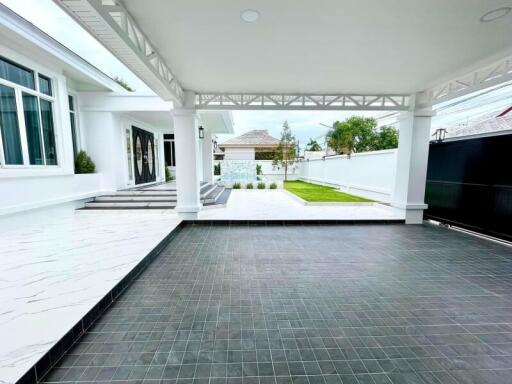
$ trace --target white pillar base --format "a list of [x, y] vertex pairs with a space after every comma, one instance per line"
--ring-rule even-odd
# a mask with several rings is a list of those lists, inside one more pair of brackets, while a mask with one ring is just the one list
[[199, 215], [199, 212], [201, 208], [200, 206], [188, 206], [186, 207], [176, 207], [175, 210], [178, 214], [179, 217], [185, 220], [197, 220]]
[[428, 204], [410, 204], [406, 205], [396, 202], [392, 202], [391, 205], [392, 206], [403, 210], [405, 214], [405, 224], [423, 224], [423, 212], [428, 208]]

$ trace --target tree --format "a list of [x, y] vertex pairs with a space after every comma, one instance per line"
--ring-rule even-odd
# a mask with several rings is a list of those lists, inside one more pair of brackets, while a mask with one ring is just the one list
[[306, 150], [309, 151], [322, 151], [322, 148], [319, 143], [315, 140], [311, 138], [310, 139], [306, 147]]
[[392, 149], [398, 147], [399, 137], [398, 131], [394, 127], [386, 126], [382, 126], [378, 134], [376, 150]]
[[327, 134], [327, 145], [331, 148], [338, 154], [346, 154], [350, 155], [353, 152], [364, 152], [394, 148], [398, 146], [398, 133], [394, 127], [383, 127], [378, 130], [376, 119], [353, 116], [341, 122], [338, 121], [334, 123], [332, 128]]
[[279, 144], [274, 151], [273, 164], [272, 162], [273, 168], [279, 169], [284, 168], [285, 172], [285, 180], [287, 180], [288, 168], [293, 167], [296, 161], [296, 141], [295, 137], [292, 132], [287, 121], [283, 122], [283, 127]]

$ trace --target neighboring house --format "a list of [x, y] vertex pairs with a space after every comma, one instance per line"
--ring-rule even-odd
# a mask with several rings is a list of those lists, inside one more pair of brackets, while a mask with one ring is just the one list
[[273, 151], [279, 144], [280, 140], [270, 135], [267, 130], [252, 130], [234, 138], [228, 140], [218, 145], [220, 149], [224, 151], [224, 160], [271, 160]]
[[497, 133], [507, 131], [512, 131], [512, 107], [509, 107], [497, 115], [496, 113], [486, 115], [475, 121], [463, 126], [449, 127], [445, 127], [446, 131], [446, 138], [451, 138], [485, 134]]
[[[4, 6], [0, 5], [0, 202], [0, 214], [9, 213], [64, 202], [78, 201], [78, 206], [91, 197], [122, 189], [165, 181], [164, 163], [174, 168], [176, 163], [172, 116], [173, 105], [155, 96], [147, 96], [129, 92], [89, 63]], [[201, 160], [201, 180], [212, 182], [213, 141], [211, 136], [216, 133], [234, 133], [230, 112], [201, 112], [198, 121], [206, 130], [197, 155]], [[96, 174], [74, 175], [74, 158], [79, 150], [85, 150], [96, 164]]]

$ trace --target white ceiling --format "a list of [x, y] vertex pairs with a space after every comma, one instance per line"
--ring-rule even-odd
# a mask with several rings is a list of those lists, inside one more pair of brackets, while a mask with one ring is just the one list
[[[505, 6], [512, 6], [512, 0], [243, 0], [151, 0], [149, 7], [147, 1], [123, 0], [124, 4], [166, 61], [185, 89], [202, 92], [371, 93], [408, 93], [422, 90], [450, 77], [465, 68], [479, 62], [502, 57], [512, 52], [512, 12], [506, 17], [491, 23], [480, 23], [479, 18], [487, 11]], [[257, 9], [261, 14], [260, 20], [252, 24], [241, 22], [240, 12], [248, 8]]]

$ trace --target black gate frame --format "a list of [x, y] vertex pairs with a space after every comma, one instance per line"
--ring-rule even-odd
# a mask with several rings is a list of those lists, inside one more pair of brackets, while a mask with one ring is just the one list
[[510, 241], [512, 241], [512, 132], [498, 135], [465, 139], [454, 139], [441, 142], [434, 142], [430, 145], [425, 200], [429, 207], [425, 212], [425, 218], [430, 219], [457, 226]]

